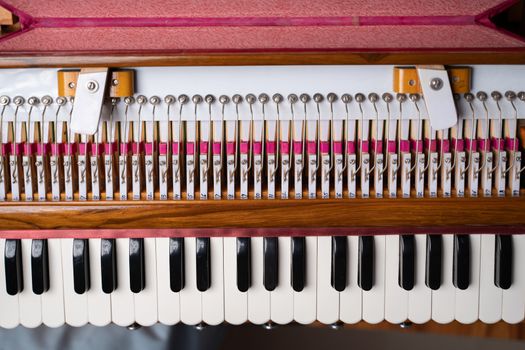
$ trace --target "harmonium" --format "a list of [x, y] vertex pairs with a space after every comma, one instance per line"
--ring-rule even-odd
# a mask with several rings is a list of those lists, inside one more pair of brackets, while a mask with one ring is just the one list
[[49, 1], [1, 0], [0, 83], [0, 326], [122, 325], [185, 324], [190, 325], [319, 323], [337, 326], [341, 324], [521, 323], [525, 315], [525, 201], [522, 153], [525, 142], [525, 39], [499, 28], [495, 19], [516, 2], [500, 0], [413, 2], [399, 0], [345, 1], [166, 1]]

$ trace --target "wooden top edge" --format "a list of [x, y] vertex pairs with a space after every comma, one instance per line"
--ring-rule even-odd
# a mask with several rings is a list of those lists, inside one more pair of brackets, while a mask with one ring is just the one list
[[503, 64], [525, 64], [525, 48], [524, 50], [502, 51], [403, 51], [395, 52], [374, 51], [362, 52], [335, 51], [313, 52], [268, 52], [246, 53], [189, 53], [155, 54], [128, 53], [122, 54], [98, 53], [78, 53], [70, 54], [50, 53], [36, 54], [32, 53], [12, 54], [0, 54], [0, 68], [58, 67], [94, 67], [98, 66], [121, 67], [146, 66], [205, 66], [216, 65], [220, 66], [243, 65], [298, 65], [361, 64]]

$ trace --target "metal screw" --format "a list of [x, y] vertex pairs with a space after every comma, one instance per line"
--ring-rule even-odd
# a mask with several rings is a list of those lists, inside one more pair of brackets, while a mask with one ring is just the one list
[[288, 95], [287, 100], [288, 98], [289, 103], [294, 104], [298, 101], [298, 99], [297, 95], [293, 94], [289, 94], [291, 95]]
[[169, 105], [174, 104], [176, 99], [175, 98], [173, 95], [166, 95], [164, 99], [164, 102]]
[[33, 96], [29, 98], [28, 99], [28, 104], [32, 106], [36, 105], [40, 102], [38, 98]]
[[352, 100], [352, 96], [350, 94], [346, 93], [341, 96], [341, 98], [342, 102], [346, 104], [350, 103]]
[[215, 102], [215, 97], [213, 95], [209, 94], [207, 95], [206, 95], [204, 99], [207, 104], [210, 104]]
[[16, 106], [20, 106], [24, 104], [25, 103], [25, 99], [24, 98], [20, 96], [16, 96], [13, 100], [13, 101]]
[[366, 99], [365, 95], [361, 93], [357, 93], [355, 96], [355, 98], [356, 102], [361, 103], [365, 101]]
[[486, 101], [488, 97], [486, 93], [482, 91], [479, 91], [476, 95], [479, 100], [482, 101]]
[[59, 106], [63, 106], [65, 105], [67, 100], [65, 99], [67, 98], [62, 97], [58, 97], [56, 98], [56, 102]]
[[182, 105], [188, 102], [189, 101], [189, 97], [187, 95], [183, 94], [178, 97], [178, 102]]
[[53, 100], [51, 96], [46, 95], [42, 97], [41, 102], [46, 106], [48, 106], [52, 104]]
[[434, 90], [436, 91], [440, 90], [443, 86], [443, 80], [439, 78], [436, 77], [436, 78], [431, 79], [430, 83], [430, 87]]
[[407, 98], [406, 94], [401, 93], [397, 93], [396, 96], [396, 100], [401, 103], [405, 102]]
[[68, 85], [69, 88], [71, 89], [75, 89], [76, 85], [76, 83], [74, 82], [70, 82]]
[[412, 80], [412, 79], [408, 81], [409, 86], [414, 86], [415, 84], [415, 80]]
[[379, 99], [379, 98], [378, 94], [374, 93], [370, 93], [368, 96], [369, 101], [373, 103], [377, 102]]
[[388, 93], [384, 93], [382, 96], [383, 101], [387, 103], [389, 103], [393, 101], [393, 97], [392, 94]]
[[0, 97], [0, 105], [3, 105], [4, 106], [9, 104], [10, 102], [10, 98], [8, 96], [4, 95]]
[[96, 81], [92, 80], [90, 81], [88, 81], [88, 83], [86, 85], [87, 90], [92, 93], [96, 92], [98, 89], [98, 83]]
[[134, 103], [135, 101], [135, 99], [131, 96], [127, 97], [124, 98], [124, 102], [126, 105], [130, 105]]
[[143, 95], [139, 95], [137, 98], [137, 103], [141, 104], [142, 105], [146, 104], [148, 102], [147, 98]]
[[161, 101], [161, 99], [157, 96], [154, 96], [150, 97], [150, 101], [149, 99], [150, 104], [154, 105], [158, 105]]
[[112, 85], [115, 86], [117, 86], [119, 83], [118, 79], [113, 79], [112, 81]]

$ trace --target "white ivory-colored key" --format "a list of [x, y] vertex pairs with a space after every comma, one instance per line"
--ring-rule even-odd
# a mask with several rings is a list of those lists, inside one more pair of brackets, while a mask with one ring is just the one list
[[503, 290], [502, 313], [502, 318], [504, 322], [515, 324], [523, 321], [525, 313], [525, 275], [520, 267], [525, 266], [525, 235], [512, 235], [513, 254], [512, 265], [513, 266], [511, 287], [507, 290]]
[[6, 239], [0, 239], [0, 251], [2, 254], [2, 258], [0, 258], [0, 307], [2, 311], [0, 314], [0, 327], [9, 329], [14, 328], [19, 325], [20, 321], [19, 304], [19, 295], [9, 295], [6, 289], [5, 266], [5, 245]]
[[90, 287], [87, 292], [88, 314], [89, 323], [98, 326], [105, 326], [111, 322], [111, 299], [110, 295], [103, 292], [102, 287], [101, 264], [101, 238], [93, 238], [88, 240], [89, 248], [89, 261]]
[[340, 320], [340, 301], [339, 292], [334, 289], [331, 284], [331, 273], [332, 251], [332, 237], [328, 236], [321, 236], [317, 238], [318, 242], [317, 255], [317, 320], [324, 324], [332, 324]]
[[211, 286], [204, 292], [202, 292], [202, 321], [209, 325], [218, 325], [224, 322], [224, 271], [223, 264], [224, 260], [223, 247], [223, 237], [210, 237], [210, 248]]
[[367, 291], [363, 291], [363, 320], [369, 323], [374, 324], [378, 323], [384, 320], [384, 301], [385, 289], [385, 251], [386, 237], [383, 235], [376, 235], [374, 238], [374, 284], [371, 290]]
[[157, 292], [156, 249], [156, 238], [144, 238], [144, 263], [145, 285], [144, 289], [138, 293], [134, 294], [135, 316], [136, 322], [144, 326], [151, 326], [158, 322], [157, 305]]
[[74, 289], [73, 266], [73, 239], [69, 238], [61, 240], [62, 252], [63, 280], [64, 282], [64, 302], [65, 320], [67, 324], [76, 327], [82, 326], [88, 323], [89, 320], [88, 315], [88, 304], [87, 293], [77, 294]]
[[64, 314], [64, 285], [62, 261], [62, 256], [61, 239], [53, 238], [47, 240], [48, 252], [49, 276], [49, 290], [42, 295], [42, 320], [45, 325], [49, 327], [59, 327], [63, 325], [65, 321]]
[[271, 320], [278, 324], [287, 324], [293, 321], [294, 313], [294, 292], [291, 283], [291, 237], [278, 237], [278, 283], [276, 288], [270, 292]]
[[19, 308], [20, 322], [24, 327], [31, 328], [39, 326], [42, 322], [42, 300], [41, 295], [33, 294], [32, 285], [31, 262], [31, 247], [32, 239], [22, 239], [21, 241], [22, 267], [23, 289], [19, 294]]
[[414, 286], [412, 290], [408, 292], [408, 316], [409, 320], [415, 323], [420, 324], [430, 321], [432, 312], [432, 296], [431, 289], [427, 287], [425, 283], [426, 265], [426, 235], [420, 234], [414, 236], [415, 243], [414, 276]]
[[358, 236], [349, 236], [348, 241], [347, 277], [347, 285], [344, 291], [340, 292], [339, 299], [340, 306], [339, 313], [339, 317], [342, 322], [351, 324], [359, 322], [362, 320], [362, 291], [358, 284]]
[[479, 277], [480, 269], [480, 244], [481, 238], [479, 234], [474, 234], [470, 236], [470, 282], [469, 287], [465, 290], [456, 289], [455, 318], [459, 323], [468, 324], [477, 321], [479, 316], [479, 297], [480, 275]]
[[409, 301], [408, 292], [399, 286], [399, 259], [400, 255], [399, 251], [400, 247], [399, 241], [400, 237], [397, 235], [389, 235], [384, 239], [386, 240], [385, 253], [385, 319], [391, 323], [398, 324], [404, 322], [408, 319]]
[[498, 288], [494, 283], [495, 265], [495, 249], [496, 237], [492, 234], [483, 234], [481, 237], [480, 250], [481, 248], [479, 282], [479, 319], [484, 323], [495, 323], [501, 320], [502, 312], [502, 289]]
[[[224, 251], [224, 315], [225, 321], [231, 324], [238, 325], [245, 323], [248, 319], [248, 292], [240, 292], [237, 285], [237, 238], [233, 237], [223, 237]], [[252, 266], [256, 263], [252, 260], [251, 262]]]
[[170, 239], [165, 237], [160, 238], [156, 238], [156, 254], [157, 292], [158, 298], [157, 302], [158, 310], [158, 319], [160, 323], [167, 325], [172, 325], [177, 324], [180, 320], [180, 293], [172, 292], [170, 284]]
[[116, 262], [118, 271], [117, 272], [117, 287], [111, 294], [111, 304], [112, 322], [120, 326], [127, 327], [135, 322], [135, 316], [134, 295], [131, 291], [130, 286], [129, 248], [129, 238], [116, 238]]
[[248, 291], [248, 319], [251, 323], [258, 324], [263, 324], [269, 321], [271, 316], [270, 296], [270, 292], [265, 289], [263, 281], [264, 271], [264, 246], [262, 237], [251, 237], [252, 271], [252, 283]]
[[304, 289], [300, 292], [294, 291], [293, 302], [294, 306], [293, 317], [296, 322], [303, 324], [310, 324], [315, 322], [317, 313], [316, 300], [317, 302], [317, 237], [312, 237], [310, 236], [305, 238], [306, 244], [306, 267], [305, 284]]
[[181, 322], [187, 325], [196, 325], [203, 321], [202, 317], [203, 313], [201, 293], [197, 288], [196, 279], [196, 239], [193, 237], [184, 237], [184, 255], [185, 277], [185, 283], [183, 288], [180, 293], [180, 312]]
[[438, 290], [432, 290], [432, 318], [435, 322], [443, 324], [452, 322], [455, 316], [456, 300], [456, 290], [453, 284], [453, 261], [454, 249], [453, 245], [454, 237], [450, 234], [446, 234], [442, 236], [442, 260], [441, 269], [442, 273], [441, 284]]

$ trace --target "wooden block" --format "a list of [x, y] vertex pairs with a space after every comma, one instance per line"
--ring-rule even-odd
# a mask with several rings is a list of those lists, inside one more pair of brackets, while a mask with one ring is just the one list
[[13, 14], [4, 8], [2, 7], [0, 7], [0, 25], [13, 25], [14, 23], [14, 19]]
[[[397, 93], [413, 94], [415, 93], [419, 94], [422, 92], [417, 71], [414, 67], [394, 67], [393, 91]], [[469, 92], [471, 87], [471, 67], [454, 67], [447, 69], [450, 80], [453, 93], [463, 94]]]
[[76, 86], [80, 70], [59, 70], [57, 74], [58, 82], [58, 96], [67, 97], [75, 97]]
[[134, 84], [134, 70], [119, 70], [114, 72], [113, 70], [110, 85], [110, 94], [109, 92], [110, 97], [126, 97], [131, 96], [135, 93]]

